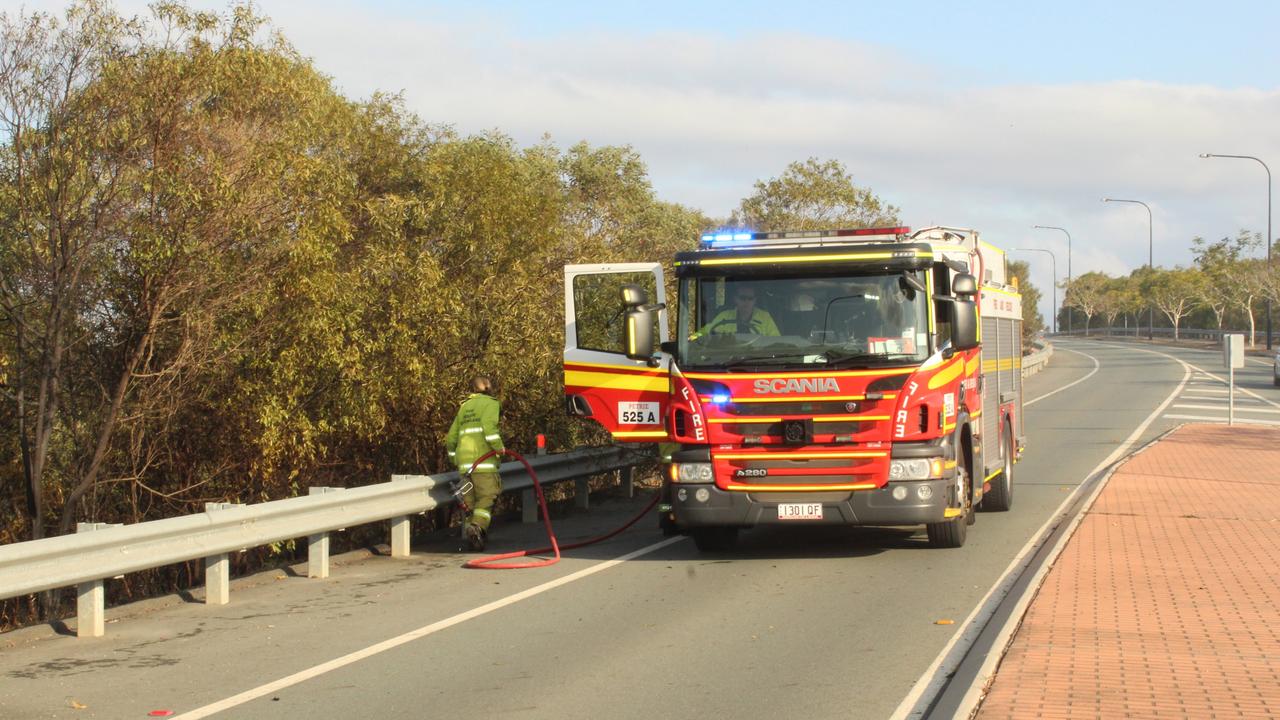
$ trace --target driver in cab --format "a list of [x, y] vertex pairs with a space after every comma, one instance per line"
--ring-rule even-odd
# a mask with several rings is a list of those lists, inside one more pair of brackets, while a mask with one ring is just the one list
[[774, 320], [768, 311], [755, 307], [756, 294], [753, 288], [738, 288], [735, 294], [735, 305], [718, 313], [712, 321], [695, 332], [690, 339], [697, 339], [705, 335], [753, 334], [764, 336], [779, 336], [780, 332]]

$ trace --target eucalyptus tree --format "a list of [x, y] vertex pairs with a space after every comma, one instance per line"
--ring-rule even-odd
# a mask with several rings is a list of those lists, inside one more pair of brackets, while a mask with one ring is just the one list
[[1103, 310], [1105, 299], [1105, 294], [1110, 278], [1104, 273], [1093, 271], [1075, 277], [1065, 286], [1066, 290], [1063, 302], [1064, 306], [1073, 308], [1084, 314], [1086, 318], [1085, 335], [1089, 334], [1091, 319]]
[[899, 209], [883, 201], [869, 189], [855, 184], [851, 173], [837, 160], [821, 161], [811, 156], [808, 160], [791, 162], [779, 177], [756, 181], [753, 194], [743, 199], [731, 219], [732, 223], [760, 231], [810, 230], [846, 227], [875, 227], [897, 225]]

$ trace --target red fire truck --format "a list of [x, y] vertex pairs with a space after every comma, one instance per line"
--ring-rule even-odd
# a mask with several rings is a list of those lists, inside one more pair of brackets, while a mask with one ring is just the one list
[[618, 442], [661, 442], [670, 452], [664, 519], [693, 537], [700, 550], [731, 548], [741, 529], [763, 524], [924, 525], [932, 547], [961, 547], [978, 509], [1008, 511], [1012, 500], [1012, 468], [1022, 449], [1021, 299], [1001, 251], [967, 228], [893, 228], [810, 232], [717, 232], [702, 236], [699, 249], [675, 255], [678, 296], [675, 339], [668, 342], [663, 270], [661, 264], [567, 265], [564, 380], [568, 412], [601, 423]]

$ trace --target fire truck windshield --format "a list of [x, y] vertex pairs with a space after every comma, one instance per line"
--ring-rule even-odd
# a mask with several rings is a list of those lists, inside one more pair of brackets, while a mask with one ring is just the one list
[[745, 370], [757, 368], [871, 367], [924, 361], [931, 349], [928, 328], [928, 298], [922, 273], [910, 271], [880, 274], [838, 275], [800, 275], [768, 278], [757, 275], [701, 275], [682, 278], [679, 290], [678, 361], [683, 368]]

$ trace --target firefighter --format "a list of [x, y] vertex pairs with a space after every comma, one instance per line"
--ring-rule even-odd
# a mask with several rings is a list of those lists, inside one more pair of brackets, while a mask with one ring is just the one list
[[709, 333], [716, 334], [752, 334], [764, 336], [779, 336], [780, 332], [770, 312], [755, 306], [756, 295], [754, 289], [749, 287], [741, 287], [735, 294], [735, 307], [719, 312], [712, 321], [692, 335], [690, 339], [696, 339]]
[[[445, 442], [449, 456], [461, 473], [466, 473], [475, 461], [491, 451], [503, 452], [504, 446], [498, 427], [500, 403], [494, 396], [494, 384], [488, 376], [477, 375], [471, 381], [473, 391], [461, 406], [448, 432]], [[477, 465], [471, 477], [471, 488], [467, 490], [464, 500], [471, 513], [465, 520], [464, 534], [471, 549], [479, 551], [484, 549], [491, 520], [491, 510], [502, 488], [498, 467], [501, 461], [501, 455], [495, 455]]]

